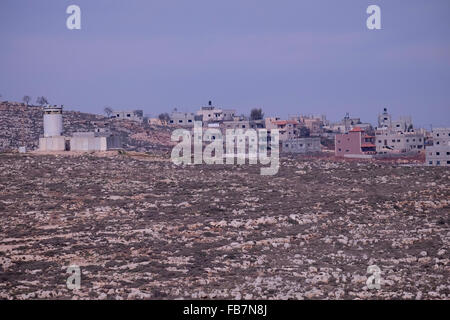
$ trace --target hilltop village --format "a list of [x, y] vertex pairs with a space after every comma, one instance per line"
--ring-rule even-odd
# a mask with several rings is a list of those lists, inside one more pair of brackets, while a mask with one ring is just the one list
[[299, 115], [292, 115], [285, 119], [277, 117], [265, 117], [262, 109], [252, 109], [250, 115], [238, 115], [236, 110], [214, 106], [211, 101], [194, 112], [180, 112], [175, 109], [170, 113], [163, 113], [156, 117], [145, 116], [143, 110], [113, 110], [105, 107], [105, 116], [66, 111], [62, 106], [48, 105], [34, 106], [23, 103], [0, 102], [0, 114], [3, 124], [0, 128], [0, 150], [15, 150], [23, 152], [36, 150], [43, 151], [85, 151], [127, 150], [149, 152], [153, 150], [168, 150], [174, 143], [170, 139], [170, 132], [175, 128], [193, 128], [196, 121], [201, 121], [205, 128], [218, 128], [224, 133], [228, 129], [240, 129], [244, 132], [249, 129], [266, 129], [270, 138], [270, 133], [274, 128], [279, 130], [280, 150], [283, 154], [332, 155], [339, 158], [356, 159], [402, 159], [402, 161], [421, 162], [426, 165], [450, 166], [450, 128], [436, 128], [430, 132], [422, 128], [415, 128], [411, 117], [401, 116], [395, 119], [385, 107], [378, 116], [376, 127], [356, 117], [352, 117], [347, 113], [339, 122], [330, 122], [325, 116]]

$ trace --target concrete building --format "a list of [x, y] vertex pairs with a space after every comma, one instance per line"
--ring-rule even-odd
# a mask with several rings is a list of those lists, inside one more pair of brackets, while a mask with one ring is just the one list
[[287, 140], [282, 143], [282, 152], [289, 153], [304, 153], [321, 152], [321, 145], [319, 137], [305, 137], [303, 138], [295, 138]]
[[335, 155], [339, 157], [351, 157], [370, 156], [376, 153], [375, 137], [367, 134], [364, 130], [358, 127], [355, 127], [347, 133], [341, 134], [336, 134], [335, 139]]
[[388, 113], [387, 108], [384, 108], [382, 113], [378, 116], [378, 126], [375, 131], [376, 141], [376, 147], [377, 153], [384, 154], [416, 153], [419, 153], [424, 151], [425, 136], [423, 131], [414, 131], [411, 117], [401, 117], [397, 120], [393, 121], [391, 114]]
[[375, 134], [376, 140], [376, 149], [377, 153], [387, 154], [392, 153], [418, 153], [423, 152], [424, 148], [424, 133], [408, 132], [404, 132], [400, 131], [398, 132], [387, 130], [381, 129], [383, 130], [376, 130]]
[[201, 121], [205, 122], [216, 121], [232, 121], [235, 116], [236, 110], [232, 109], [224, 109], [213, 106], [211, 101], [209, 101], [208, 106], [203, 107], [199, 110], [197, 111], [197, 115], [201, 117]]
[[323, 128], [332, 132], [339, 133], [347, 133], [351, 130], [356, 127], [363, 129], [366, 133], [372, 131], [373, 129], [371, 124], [369, 123], [365, 123], [361, 122], [360, 118], [352, 117], [350, 117], [349, 113], [347, 113], [344, 118], [340, 121], [336, 123], [332, 123], [325, 126]]
[[426, 165], [431, 166], [450, 166], [450, 128], [440, 128], [432, 130], [432, 134], [433, 144], [434, 145], [426, 147]]
[[412, 131], [413, 127], [412, 120], [410, 116], [402, 116], [397, 120], [396, 121], [392, 120], [392, 116], [388, 113], [387, 108], [383, 108], [383, 113], [378, 116], [378, 125], [377, 129], [380, 130], [382, 129], [390, 131], [401, 132], [405, 132]]
[[323, 131], [323, 127], [329, 123], [326, 119], [325, 115], [317, 116], [309, 116], [301, 115], [299, 116], [291, 116], [290, 115], [289, 120], [293, 120], [297, 121], [301, 125], [307, 128], [309, 131], [311, 135], [316, 135], [316, 136], [320, 135]]
[[130, 120], [140, 122], [144, 121], [143, 120], [143, 110], [116, 110], [112, 112], [112, 117], [117, 119], [124, 120]]
[[70, 137], [62, 136], [63, 128], [62, 107], [48, 106], [44, 108], [44, 136], [39, 138], [39, 151], [104, 151], [122, 147], [121, 138], [118, 136], [112, 136], [107, 128], [98, 128], [93, 132], [76, 132]]
[[194, 127], [195, 115], [194, 113], [188, 113], [175, 111], [170, 114], [170, 117], [169, 124], [190, 127]]
[[122, 147], [121, 140], [119, 136], [114, 136], [104, 132], [75, 132], [72, 137], [69, 138], [70, 144], [70, 151], [104, 151], [114, 149], [118, 149]]
[[285, 141], [291, 139], [298, 138], [299, 136], [299, 128], [300, 124], [298, 121], [294, 120], [278, 120], [278, 118], [266, 118], [265, 125], [269, 133], [271, 129], [279, 129], [279, 140], [281, 141]]
[[230, 121], [223, 121], [222, 124], [222, 128], [226, 130], [227, 129], [244, 129], [245, 132], [245, 130], [250, 128], [250, 122], [249, 120], [239, 119], [239, 117], [236, 117], [237, 119]]

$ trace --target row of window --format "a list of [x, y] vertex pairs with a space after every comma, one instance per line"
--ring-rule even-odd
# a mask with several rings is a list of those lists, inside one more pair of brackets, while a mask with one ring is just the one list
[[[440, 160], [436, 160], [434, 164], [437, 165], [441, 165], [441, 161]], [[433, 165], [433, 161], [430, 160], [429, 163], [429, 165]], [[446, 161], [447, 165], [450, 165], [450, 160], [448, 160]]]
[[[392, 139], [392, 143], [398, 142], [397, 143], [401, 142], [401, 139], [397, 139], [396, 141], [396, 139]], [[416, 140], [414, 137], [412, 140], [412, 142], [415, 142]], [[378, 140], [378, 143], [382, 143], [382, 140]], [[420, 142], [423, 140], [420, 138], [418, 140]], [[406, 139], [406, 142], [409, 142], [409, 139]]]
[[[297, 146], [302, 147], [305, 145], [303, 144], [293, 144], [291, 145], [292, 147]], [[309, 147], [311, 146], [311, 143], [307, 143], [306, 146]], [[290, 145], [288, 144], [284, 144], [286, 145], [284, 146], [288, 148]], [[339, 150], [340, 152], [340, 149]]]
[[[181, 119], [177, 121], [179, 122], [177, 123], [183, 123], [183, 120]], [[190, 119], [187, 120], [188, 123], [192, 123], [192, 120]], [[173, 124], [174, 122], [174, 120], [170, 120], [169, 123]]]
[[[437, 156], [440, 156], [440, 152], [435, 152], [436, 157]], [[450, 152], [446, 152], [446, 155], [449, 156], [450, 156]], [[434, 153], [430, 152], [429, 155], [432, 156], [433, 154]]]

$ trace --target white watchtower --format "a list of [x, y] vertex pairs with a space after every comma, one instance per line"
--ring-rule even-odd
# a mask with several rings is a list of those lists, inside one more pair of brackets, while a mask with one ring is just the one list
[[62, 112], [63, 106], [48, 106], [44, 107], [44, 116], [43, 120], [44, 128], [44, 136], [45, 138], [49, 137], [62, 136], [63, 126]]

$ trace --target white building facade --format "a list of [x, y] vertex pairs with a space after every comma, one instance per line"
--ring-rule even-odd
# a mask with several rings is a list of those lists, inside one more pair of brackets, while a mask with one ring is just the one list
[[432, 133], [433, 145], [426, 148], [426, 165], [431, 166], [450, 166], [450, 128], [437, 128], [439, 129], [434, 129]]

